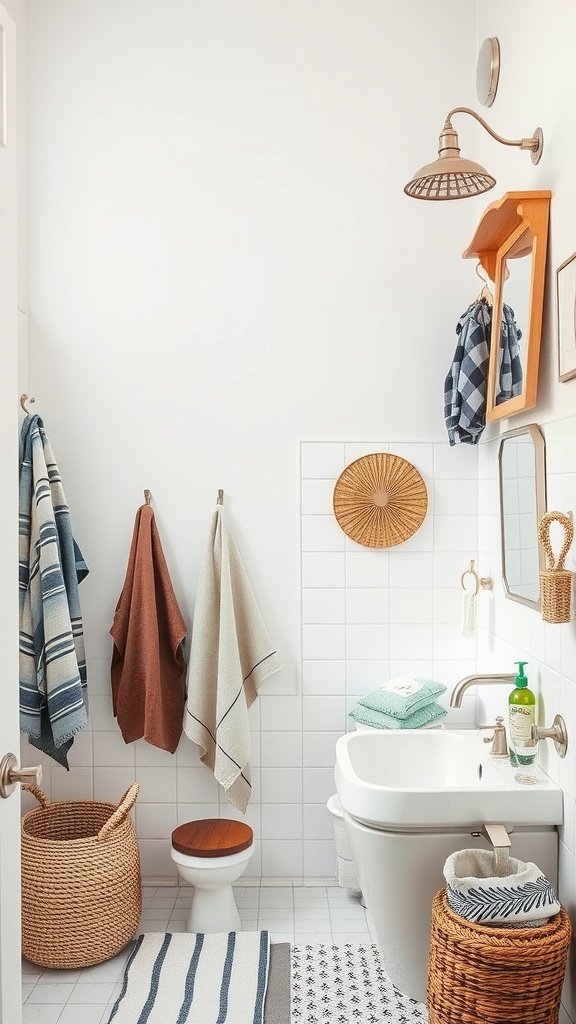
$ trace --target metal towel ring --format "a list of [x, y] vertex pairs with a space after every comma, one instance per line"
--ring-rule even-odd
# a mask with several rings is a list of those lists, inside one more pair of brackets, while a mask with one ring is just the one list
[[[465, 592], [472, 593], [475, 597], [478, 593], [480, 588], [487, 590], [491, 590], [493, 586], [493, 579], [490, 577], [480, 577], [474, 568], [475, 564], [475, 560], [471, 560], [469, 568], [462, 573], [460, 582], [462, 588]], [[469, 590], [465, 583], [465, 578], [470, 575], [474, 578], [474, 590]]]

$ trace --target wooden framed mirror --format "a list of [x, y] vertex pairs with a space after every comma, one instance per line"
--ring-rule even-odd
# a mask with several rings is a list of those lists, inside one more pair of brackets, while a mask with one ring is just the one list
[[499, 449], [499, 478], [502, 576], [505, 593], [508, 598], [535, 609], [539, 609], [539, 572], [544, 566], [544, 554], [538, 538], [538, 525], [546, 510], [545, 441], [541, 432], [535, 423], [502, 434]]
[[543, 307], [550, 199], [550, 191], [508, 192], [498, 201], [490, 205], [482, 217], [470, 246], [464, 252], [464, 258], [476, 258], [495, 284], [487, 391], [486, 420], [494, 421], [534, 407], [536, 403]]

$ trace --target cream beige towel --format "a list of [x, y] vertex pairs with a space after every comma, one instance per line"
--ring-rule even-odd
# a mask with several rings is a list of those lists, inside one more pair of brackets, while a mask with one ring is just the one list
[[263, 620], [236, 545], [227, 528], [223, 506], [217, 506], [211, 526], [208, 549], [201, 570], [196, 598], [188, 676], [188, 694], [184, 725], [185, 732], [201, 749], [201, 759], [213, 772], [230, 802], [242, 812], [246, 810], [251, 794], [249, 761], [251, 744], [248, 710], [257, 696], [260, 683], [281, 667]]

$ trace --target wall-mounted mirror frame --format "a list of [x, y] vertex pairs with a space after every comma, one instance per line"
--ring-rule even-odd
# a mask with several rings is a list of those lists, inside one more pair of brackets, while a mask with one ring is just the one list
[[[545, 278], [549, 215], [551, 192], [547, 190], [508, 193], [487, 208], [479, 223], [471, 243], [463, 253], [464, 258], [474, 258], [479, 261], [488, 275], [495, 283], [487, 394], [486, 420], [494, 421], [534, 407], [536, 403]], [[522, 237], [528, 230], [533, 237], [532, 247], [528, 322], [522, 325], [522, 368], [523, 382], [522, 393], [496, 404], [496, 385], [500, 364], [502, 306], [505, 299], [506, 262], [513, 258], [520, 258], [524, 252], [521, 242]]]
[[[527, 425], [501, 434], [498, 457], [499, 467], [499, 490], [501, 545], [502, 579], [506, 597], [533, 609], [538, 610], [540, 606], [539, 596], [532, 599], [516, 591], [510, 586], [509, 579], [508, 564], [511, 559], [511, 551], [507, 558], [505, 521], [506, 509], [506, 480], [503, 468], [506, 441], [525, 434], [531, 439], [534, 453], [534, 492], [533, 521], [533, 543], [535, 550], [535, 560], [538, 572], [544, 568], [544, 553], [538, 539], [538, 525], [546, 510], [546, 490], [545, 445], [544, 437], [536, 423]], [[534, 592], [538, 593], [537, 586]]]

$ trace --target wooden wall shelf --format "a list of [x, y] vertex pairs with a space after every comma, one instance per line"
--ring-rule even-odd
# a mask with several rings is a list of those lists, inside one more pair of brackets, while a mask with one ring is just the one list
[[[495, 281], [497, 252], [503, 241], [511, 236], [522, 223], [531, 228], [534, 215], [538, 216], [539, 222], [543, 213], [547, 224], [551, 193], [548, 189], [537, 191], [522, 191], [505, 193], [501, 198], [488, 206], [481, 218], [471, 242], [462, 254], [465, 259], [475, 258], [479, 261], [491, 280]], [[508, 258], [515, 258], [526, 255], [525, 251], [508, 252]]]

